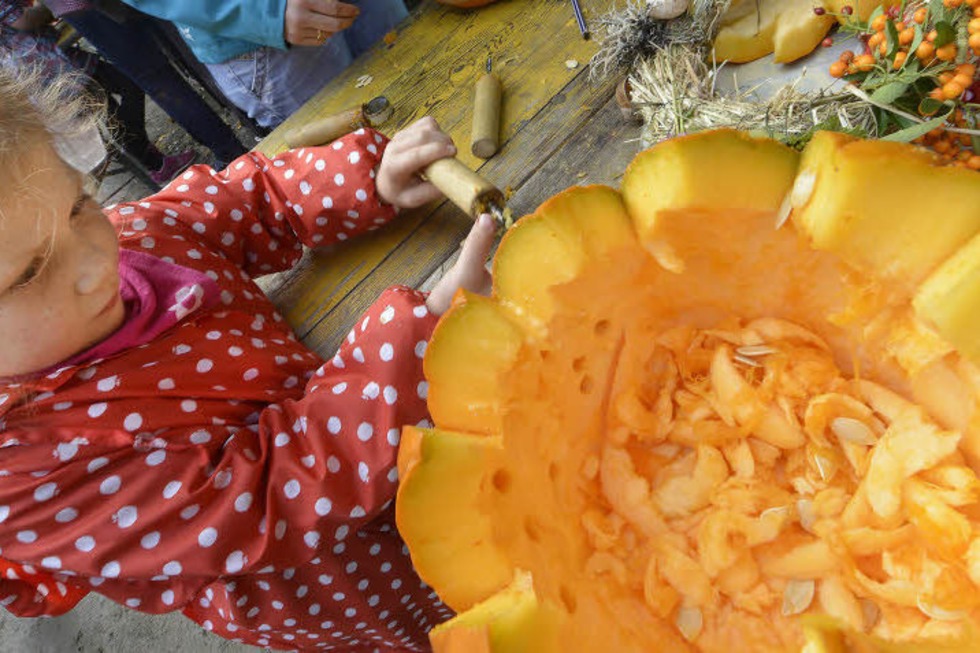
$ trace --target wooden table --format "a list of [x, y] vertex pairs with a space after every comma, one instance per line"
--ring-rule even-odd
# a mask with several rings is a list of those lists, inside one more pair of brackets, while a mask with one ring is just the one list
[[[553, 194], [575, 184], [605, 183], [617, 187], [619, 178], [638, 149], [639, 127], [624, 120], [614, 98], [615, 78], [591, 83], [588, 63], [598, 45], [581, 37], [570, 2], [553, 0], [503, 0], [477, 10], [460, 10], [425, 0], [397, 30], [397, 38], [389, 45], [380, 44], [350, 67], [260, 143], [256, 149], [270, 156], [285, 149], [283, 134], [287, 130], [385, 94], [395, 109], [381, 130], [390, 134], [426, 115], [432, 115], [457, 143], [460, 159], [510, 195], [509, 204], [516, 216], [528, 214]], [[472, 221], [448, 201], [417, 210], [404, 212], [387, 227], [335, 248], [308, 252], [297, 269], [267, 280], [264, 287], [306, 344], [324, 356], [331, 356], [348, 329], [386, 287], [398, 283], [417, 287], [455, 252]], [[483, 72], [488, 55], [504, 87], [500, 151], [487, 162], [470, 155], [469, 148], [474, 83]], [[591, 28], [613, 6], [612, 0], [581, 0], [582, 11]], [[357, 89], [357, 79], [369, 74], [373, 81]]]

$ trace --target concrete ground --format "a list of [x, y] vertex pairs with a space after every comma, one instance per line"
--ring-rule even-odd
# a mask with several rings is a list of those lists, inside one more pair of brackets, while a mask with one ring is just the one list
[[[260, 650], [253, 647], [237, 644], [208, 633], [179, 613], [164, 615], [146, 615], [118, 605], [94, 593], [89, 595], [71, 612], [61, 617], [50, 619], [19, 619], [0, 608], [0, 653], [152, 653], [178, 651], [182, 653], [237, 653]], [[207, 149], [199, 145], [156, 106], [148, 102], [147, 115], [147, 129], [151, 138], [164, 153], [174, 154], [192, 147], [199, 152], [198, 162], [211, 163], [211, 155]], [[154, 192], [140, 177], [114, 161], [109, 166], [96, 195], [102, 205], [140, 199]], [[253, 133], [227, 112], [223, 112], [228, 123], [234, 127], [245, 145], [250, 148], [257, 142]]]

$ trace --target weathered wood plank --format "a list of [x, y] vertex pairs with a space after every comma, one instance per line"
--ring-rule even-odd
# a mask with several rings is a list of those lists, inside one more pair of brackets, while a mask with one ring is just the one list
[[[581, 126], [562, 141], [541, 139], [554, 148], [547, 160], [520, 180], [509, 202], [518, 215], [530, 214], [543, 201], [562, 190], [576, 184], [602, 183], [618, 188], [623, 171], [639, 149], [639, 126], [624, 121], [610, 89], [607, 101], [591, 111]], [[386, 287], [399, 283], [416, 286], [456, 251], [455, 241], [450, 241], [447, 247], [438, 234], [451, 230], [463, 234], [468, 228], [470, 223], [448, 207], [441, 207], [425, 222], [340, 303], [324, 313], [321, 319], [310, 331], [301, 334], [305, 343], [325, 357], [333, 354], [347, 330]], [[427, 271], [417, 263], [421, 260], [433, 261], [433, 267]], [[546, 118], [557, 119], [561, 112], [556, 112]]]
[[[308, 254], [295, 271], [269, 292], [301, 337], [307, 335], [318, 323], [345, 324], [330, 313], [339, 303], [347, 302], [350, 295], [361, 283], [367, 283], [350, 308], [350, 312], [358, 312], [366, 307], [359, 302], [364, 295], [376, 295], [385, 287], [379, 284], [402, 283], [412, 285], [427, 277], [453, 252], [471, 223], [455, 206], [444, 203], [420, 216], [410, 211], [399, 217], [397, 222], [374, 234], [374, 240], [383, 239], [388, 247], [383, 258], [371, 259], [361, 253], [363, 248], [373, 248], [377, 244], [352, 241], [339, 250], [323, 254]], [[517, 189], [578, 129], [589, 124], [592, 114], [613, 95], [613, 84], [592, 85], [585, 75], [580, 75], [553, 97], [543, 110], [522, 125], [523, 130], [481, 168], [481, 173], [502, 188]], [[516, 217], [530, 212], [537, 206], [512, 203]], [[413, 256], [392, 258], [391, 253], [400, 248]], [[376, 261], [371, 269], [364, 269], [372, 260]]]
[[[428, 109], [459, 142], [462, 158], [475, 168], [478, 161], [464, 151], [468, 138], [472, 84], [480, 73], [489, 42], [509, 43], [504, 54], [497, 58], [499, 72], [505, 83], [503, 149], [490, 163], [505, 157], [508, 143], [566, 85], [584, 74], [585, 66], [570, 71], [563, 62], [572, 56], [585, 61], [596, 46], [580, 39], [569, 12], [558, 11], [549, 0], [499, 2], [483, 10], [466, 14], [431, 3], [423, 5], [423, 12], [413, 17], [390, 49], [378, 48], [366, 59], [356, 63], [260, 144], [259, 149], [270, 154], [282, 148], [283, 131], [306, 119], [348, 106], [349, 89], [360, 74], [376, 75], [371, 87], [389, 85], [383, 90], [397, 109], [389, 124], [409, 123]], [[435, 206], [401, 216], [396, 223], [347, 245], [329, 256], [310, 256], [303, 263], [305, 270], [277, 278], [265, 286], [274, 296], [292, 289], [280, 303], [288, 320], [303, 332], [377, 267], [388, 254], [436, 210]], [[451, 249], [461, 234], [458, 229], [441, 234]], [[533, 169], [540, 162], [533, 154], [519, 161], [520, 165]], [[294, 274], [303, 279], [302, 284], [288, 278]], [[431, 261], [421, 262], [431, 271]], [[505, 176], [497, 183], [511, 183]], [[554, 125], [561, 133], [563, 124]], [[432, 44], [423, 48], [418, 43]]]

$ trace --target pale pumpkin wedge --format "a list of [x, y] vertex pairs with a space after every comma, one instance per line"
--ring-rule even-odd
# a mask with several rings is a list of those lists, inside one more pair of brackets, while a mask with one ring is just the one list
[[[425, 356], [435, 431], [408, 430], [399, 469], [407, 489], [399, 494], [399, 527], [420, 572], [445, 599], [472, 607], [431, 632], [436, 652], [615, 651], [717, 652], [976, 651], [980, 618], [980, 477], [980, 374], [968, 325], [980, 322], [976, 237], [970, 212], [980, 180], [946, 173], [913, 148], [819, 133], [801, 157], [777, 144], [725, 130], [677, 138], [639, 155], [624, 176], [621, 196], [607, 188], [574, 189], [546, 203], [505, 238], [495, 258], [496, 290], [490, 299], [464, 297], [443, 317]], [[858, 188], [883, 183], [879, 164], [925, 197], [952, 196], [953, 217], [929, 232], [907, 218], [905, 204], [887, 194], [886, 211], [858, 196]]]
[[627, 210], [634, 221], [640, 241], [666, 268], [678, 271], [682, 267], [670, 251], [670, 244], [660, 237], [663, 218], [671, 211], [697, 212], [731, 211], [748, 212], [777, 212], [796, 174], [799, 156], [794, 150], [768, 139], [758, 139], [733, 130], [719, 130], [711, 132], [671, 139], [638, 155], [628, 167], [622, 182], [622, 190]]
[[[454, 301], [454, 309], [437, 326], [429, 343], [423, 365], [429, 387], [427, 400], [430, 413], [441, 428], [491, 434], [500, 432], [501, 406], [501, 376], [512, 366], [525, 337], [500, 306], [480, 296], [464, 293]], [[464, 366], [458, 365], [462, 356], [469, 363]], [[436, 348], [432, 354], [427, 352], [434, 344]]]
[[934, 326], [941, 335], [958, 350], [975, 361], [980, 361], [980, 324], [976, 321], [980, 311], [980, 234], [978, 234], [940, 265], [919, 288], [913, 301], [916, 312], [928, 323]]
[[742, 63], [756, 60], [773, 52], [776, 63], [788, 63], [807, 55], [817, 47], [835, 21], [832, 15], [814, 13], [813, 8], [825, 6], [822, 0], [750, 0], [732, 5], [729, 15], [722, 18], [722, 26], [714, 41], [714, 60]]
[[[915, 288], [939, 265], [980, 231], [980, 185], [969, 170], [945, 166], [929, 152], [897, 143], [881, 141], [865, 141], [830, 132], [819, 132], [804, 154], [792, 196], [793, 220], [816, 248], [833, 251], [855, 266], [905, 289]], [[936, 210], [934, 197], [944, 197], [941, 211]]]
[[620, 196], [615, 190], [602, 186], [574, 187], [545, 202], [531, 215], [526, 217], [506, 233], [494, 262], [493, 284], [495, 296], [533, 329], [539, 329], [551, 318], [552, 306], [548, 289], [577, 276], [584, 262], [615, 254], [617, 250], [635, 244], [633, 229]]
[[[501, 462], [502, 447], [499, 436], [479, 436], [435, 430], [406, 427], [403, 432], [398, 461], [400, 480], [396, 503], [397, 522], [400, 532], [414, 543], [411, 553], [414, 566], [423, 580], [440, 589], [440, 598], [455, 611], [465, 610], [505, 586], [513, 576], [511, 565], [495, 546], [490, 519], [480, 505], [488, 502], [484, 495], [493, 491], [494, 475]], [[451, 484], [452, 492], [444, 491]]]
[[430, 636], [434, 649], [442, 653], [492, 653], [496, 651], [506, 651], [514, 653], [559, 653], [555, 639], [555, 627], [559, 614], [549, 606], [540, 604], [534, 592], [530, 575], [518, 572], [509, 586], [466, 613], [434, 628]]

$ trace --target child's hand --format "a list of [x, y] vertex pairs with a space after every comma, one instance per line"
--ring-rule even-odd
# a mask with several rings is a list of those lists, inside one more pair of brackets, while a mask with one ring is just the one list
[[441, 130], [433, 118], [425, 117], [393, 136], [385, 151], [378, 171], [376, 185], [378, 194], [383, 201], [400, 208], [415, 208], [442, 197], [442, 193], [432, 184], [421, 179], [418, 174], [433, 161], [456, 155], [456, 149], [450, 136]]
[[489, 215], [483, 213], [475, 223], [463, 244], [461, 253], [455, 265], [438, 281], [427, 299], [426, 304], [430, 312], [436, 315], [442, 315], [450, 306], [453, 296], [459, 288], [485, 295], [489, 294], [491, 287], [491, 277], [486, 268], [486, 260], [495, 238], [494, 224]]

